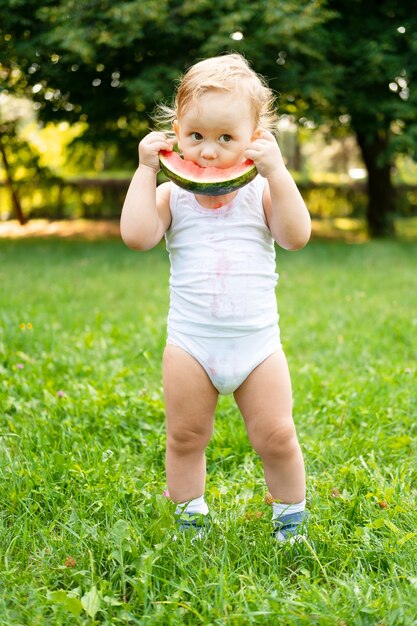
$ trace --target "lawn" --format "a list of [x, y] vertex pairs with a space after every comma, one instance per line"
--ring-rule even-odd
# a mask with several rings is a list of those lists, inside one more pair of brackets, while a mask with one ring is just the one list
[[160, 365], [168, 300], [168, 261], [163, 245], [147, 253], [132, 253], [117, 239], [91, 242], [35, 239], [0, 242], [0, 624], [33, 626], [93, 624], [196, 625], [417, 625], [416, 435], [417, 397], [417, 244], [395, 241], [354, 244], [312, 241], [302, 252], [278, 252], [280, 329], [292, 372], [297, 427], [306, 460], [311, 521], [308, 541], [292, 546], [277, 545], [270, 537], [270, 508], [264, 502], [265, 490], [260, 462], [252, 451], [231, 397], [219, 401], [215, 434], [209, 448], [207, 498], [215, 522], [204, 543], [172, 542], [172, 506], [164, 497], [164, 415]]

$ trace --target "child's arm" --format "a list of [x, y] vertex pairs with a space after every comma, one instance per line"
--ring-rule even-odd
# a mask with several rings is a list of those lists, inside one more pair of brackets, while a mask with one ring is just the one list
[[163, 133], [152, 132], [139, 143], [139, 166], [132, 179], [124, 203], [121, 218], [121, 236], [126, 245], [137, 250], [147, 250], [157, 245], [170, 225], [171, 215], [169, 206], [170, 194], [170, 183], [165, 183], [157, 187], [157, 174], [160, 168], [158, 155], [160, 150], [172, 150], [172, 141], [167, 139]]
[[296, 250], [305, 246], [311, 236], [311, 222], [309, 214], [303, 199], [291, 175], [285, 166], [279, 147], [272, 133], [264, 132], [259, 138], [254, 141], [245, 153], [246, 157], [253, 160], [260, 174], [267, 179], [263, 199], [265, 213], [270, 230], [276, 242], [282, 247], [289, 250]]

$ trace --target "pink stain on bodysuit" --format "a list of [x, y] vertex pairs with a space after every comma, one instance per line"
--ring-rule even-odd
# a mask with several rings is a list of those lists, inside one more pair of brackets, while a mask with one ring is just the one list
[[213, 277], [211, 308], [211, 312], [214, 317], [223, 317], [230, 314], [234, 317], [234, 307], [233, 302], [228, 291], [230, 287], [230, 282], [228, 279], [228, 275], [230, 274], [231, 264], [227, 254], [228, 253], [222, 252], [216, 259], [213, 269], [214, 270]]

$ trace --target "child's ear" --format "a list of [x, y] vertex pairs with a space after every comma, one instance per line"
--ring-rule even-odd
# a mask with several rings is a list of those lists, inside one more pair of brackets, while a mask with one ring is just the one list
[[175, 133], [177, 140], [177, 144], [180, 149], [181, 149], [179, 142], [179, 124], [177, 119], [175, 119], [172, 124], [174, 133]]
[[259, 127], [257, 128], [256, 128], [252, 136], [252, 141], [254, 141], [259, 138], [263, 133], [264, 131], [265, 130]]

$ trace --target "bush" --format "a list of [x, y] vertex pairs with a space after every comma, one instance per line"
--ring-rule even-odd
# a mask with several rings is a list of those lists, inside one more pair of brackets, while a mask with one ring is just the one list
[[[17, 188], [25, 216], [29, 218], [64, 219], [78, 218], [101, 219], [118, 219], [130, 180], [126, 178], [90, 179], [57, 179], [40, 181], [34, 179], [17, 184]], [[301, 182], [298, 185], [313, 218], [328, 218], [343, 217], [364, 218], [366, 213], [367, 192], [365, 183], [343, 184]], [[414, 186], [400, 185], [396, 187], [396, 199], [393, 213], [400, 217], [409, 217], [417, 215], [417, 190]], [[0, 203], [3, 218], [11, 217], [10, 199], [4, 188], [0, 186]]]

